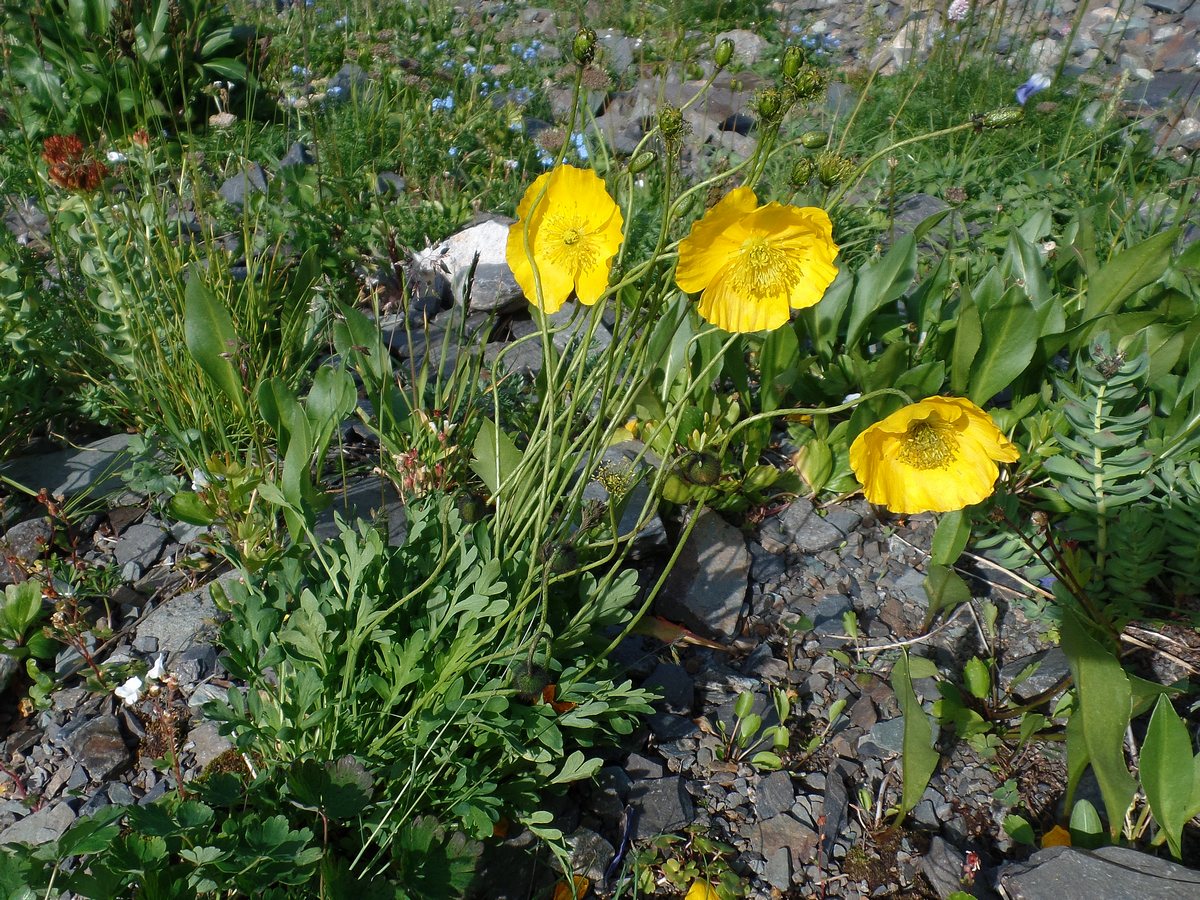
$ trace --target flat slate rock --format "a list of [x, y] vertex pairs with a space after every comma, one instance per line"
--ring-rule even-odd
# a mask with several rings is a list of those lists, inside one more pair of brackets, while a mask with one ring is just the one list
[[128, 448], [133, 436], [126, 434], [119, 434], [95, 441], [77, 449], [73, 448], [35, 456], [20, 457], [0, 467], [0, 471], [9, 479], [35, 491], [45, 487], [52, 496], [61, 495], [68, 496], [80, 494], [86, 491], [103, 492], [121, 485], [119, 474], [127, 469], [131, 459]]
[[1054, 847], [1037, 852], [1025, 862], [1007, 864], [999, 871], [999, 886], [1009, 900], [1096, 900], [1100, 898], [1136, 898], [1140, 900], [1193, 900], [1200, 897], [1200, 873], [1169, 861], [1120, 847], [1107, 847], [1092, 851], [1068, 847]]
[[[138, 639], [155, 638], [159, 652], [178, 653], [197, 645], [210, 642], [216, 635], [216, 623], [219, 613], [210, 593], [210, 585], [205, 585], [197, 589], [178, 595], [163, 603], [150, 612], [137, 626], [136, 632]], [[220, 577], [222, 581], [234, 576], [234, 572]]]
[[23, 843], [33, 845], [43, 844], [58, 839], [76, 819], [76, 813], [67, 803], [58, 803], [43, 808], [22, 819], [0, 832], [0, 846], [12, 843]]
[[703, 509], [681, 552], [676, 566], [658, 602], [658, 612], [664, 617], [712, 639], [729, 641], [736, 635], [738, 621], [747, 592], [751, 559], [743, 533], [709, 509]]
[[636, 838], [645, 839], [659, 834], [678, 831], [691, 823], [695, 816], [693, 800], [685, 788], [683, 778], [676, 776], [669, 776], [663, 778], [642, 780], [634, 783], [630, 792], [630, 802], [637, 811]]

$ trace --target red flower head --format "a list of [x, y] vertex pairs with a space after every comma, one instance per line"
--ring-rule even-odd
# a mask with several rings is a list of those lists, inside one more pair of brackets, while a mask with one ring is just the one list
[[105, 165], [91, 157], [81, 140], [76, 135], [54, 135], [44, 141], [42, 157], [49, 167], [49, 176], [57, 184], [66, 189], [85, 192], [91, 192], [99, 188], [108, 171]]

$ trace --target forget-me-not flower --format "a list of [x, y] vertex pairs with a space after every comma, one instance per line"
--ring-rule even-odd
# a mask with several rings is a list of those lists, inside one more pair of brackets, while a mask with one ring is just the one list
[[1016, 89], [1016, 100], [1023, 107], [1030, 97], [1050, 86], [1052, 80], [1047, 76], [1040, 73], [1035, 73], [1026, 82]]

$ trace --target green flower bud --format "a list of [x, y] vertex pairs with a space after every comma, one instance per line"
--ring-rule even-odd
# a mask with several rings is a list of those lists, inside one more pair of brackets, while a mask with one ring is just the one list
[[792, 168], [789, 181], [794, 188], [800, 188], [806, 185], [812, 178], [816, 171], [816, 167], [813, 161], [807, 156], [802, 156], [795, 161]]
[[781, 69], [785, 79], [791, 80], [797, 77], [803, 63], [804, 57], [803, 52], [799, 46], [792, 45], [786, 48], [783, 57]]
[[1023, 119], [1024, 111], [1022, 107], [1003, 107], [984, 114], [982, 118], [982, 127], [989, 128], [1006, 127], [1018, 123]]
[[581, 66], [588, 66], [594, 59], [597, 36], [595, 31], [587, 27], [579, 29], [573, 40], [572, 49], [576, 63]]
[[817, 131], [809, 131], [802, 135], [800, 139], [802, 145], [808, 149], [820, 149], [826, 146], [829, 141], [829, 136], [827, 132]]
[[660, 111], [658, 117], [658, 127], [669, 152], [673, 153], [677, 152], [684, 135], [690, 131], [690, 125], [686, 122], [680, 109], [670, 104], [665, 104]]
[[782, 118], [784, 105], [782, 96], [778, 90], [771, 88], [758, 91], [755, 97], [754, 105], [761, 119], [767, 124], [775, 124]]
[[731, 62], [735, 47], [732, 40], [728, 38], [723, 38], [717, 45], [714, 52], [714, 60], [717, 67], [721, 69], [727, 66]]
[[477, 494], [468, 492], [459, 495], [456, 499], [456, 506], [464, 522], [471, 523], [479, 521], [486, 512], [486, 505], [483, 499]]
[[657, 154], [652, 151], [645, 151], [638, 154], [629, 161], [628, 168], [629, 174], [640, 174], [657, 162]]

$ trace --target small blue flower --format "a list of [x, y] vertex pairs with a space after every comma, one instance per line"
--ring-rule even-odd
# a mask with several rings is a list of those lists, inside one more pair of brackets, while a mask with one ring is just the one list
[[311, 74], [309, 68], [296, 64], [291, 67], [292, 74], [300, 76], [307, 77]]
[[334, 85], [327, 88], [327, 93], [331, 98], [338, 99], [344, 94], [345, 88], [339, 85]]
[[508, 126], [508, 130], [515, 132], [524, 132], [524, 121], [517, 119], [513, 119]]
[[529, 102], [532, 97], [532, 91], [528, 88], [517, 88], [513, 95], [513, 102], [519, 105], [523, 105]]
[[510, 44], [510, 52], [514, 55], [519, 55], [522, 51], [521, 45], [517, 43]]
[[338, 29], [345, 28], [348, 24], [349, 20], [347, 16], [343, 16], [333, 22], [333, 26]]
[[456, 158], [459, 154], [459, 148], [453, 146], [448, 149], [448, 155], [452, 158]]
[[469, 62], [462, 63], [462, 70], [464, 74], [469, 77], [474, 75], [479, 69], [473, 64]]
[[431, 103], [431, 107], [432, 111], [447, 110], [453, 110], [455, 105], [453, 95], [449, 94], [443, 98], [434, 98]]
[[554, 157], [548, 153], [543, 151], [539, 156], [539, 162], [543, 168], [548, 168], [554, 164]]
[[521, 54], [523, 61], [529, 62], [535, 60], [537, 57], [537, 50], [531, 46], [525, 50]]
[[1016, 100], [1022, 107], [1034, 95], [1049, 87], [1051, 83], [1051, 79], [1046, 75], [1039, 73], [1035, 73], [1026, 82], [1016, 89]]
[[443, 51], [447, 49], [449, 45], [448, 40], [440, 40], [435, 46], [436, 51]]
[[455, 64], [452, 60], [444, 60], [441, 67], [445, 70], [453, 69]]
[[574, 132], [571, 136], [571, 141], [575, 148], [577, 154], [580, 159], [585, 161], [590, 157], [585, 143], [584, 136], [581, 132]]

